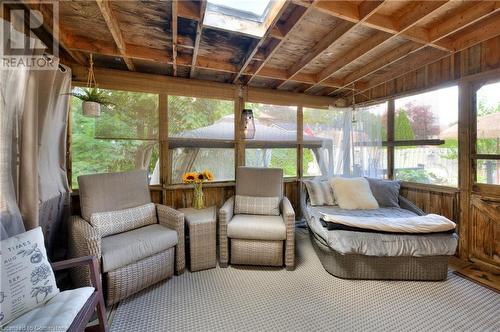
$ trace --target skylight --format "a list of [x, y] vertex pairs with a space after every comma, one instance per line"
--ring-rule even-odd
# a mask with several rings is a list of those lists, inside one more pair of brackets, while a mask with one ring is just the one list
[[236, 32], [253, 36], [262, 37], [284, 3], [284, 1], [278, 0], [208, 0], [204, 21], [204, 25], [214, 27], [220, 29]]
[[207, 0], [208, 4], [212, 4], [217, 7], [220, 11], [224, 11], [231, 12], [236, 16], [246, 19], [251, 16], [255, 16], [257, 18], [262, 22], [263, 18], [270, 6], [272, 0], [241, 0], [237, 1], [233, 0]]

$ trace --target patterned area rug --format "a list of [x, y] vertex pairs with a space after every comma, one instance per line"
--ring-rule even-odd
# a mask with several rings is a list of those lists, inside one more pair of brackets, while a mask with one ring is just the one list
[[227, 330], [244, 331], [268, 331], [273, 330], [294, 331], [315, 330], [319, 331], [346, 330], [383, 330], [436, 331], [451, 330], [500, 331], [500, 294], [462, 278], [450, 272], [446, 282], [375, 281], [345, 280], [334, 277], [325, 271], [315, 253], [306, 232], [302, 230], [297, 233], [297, 248], [298, 262], [296, 270], [291, 272], [283, 269], [263, 268], [218, 268], [193, 273], [187, 272], [166, 282], [160, 283], [137, 294], [124, 301], [119, 305], [111, 326], [111, 331], [217, 331]]

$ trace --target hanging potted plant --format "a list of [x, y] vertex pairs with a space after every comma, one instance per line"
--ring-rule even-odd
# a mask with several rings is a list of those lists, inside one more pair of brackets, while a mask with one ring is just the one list
[[100, 117], [100, 112], [101, 106], [110, 106], [114, 105], [107, 97], [104, 93], [106, 92], [95, 87], [91, 88], [87, 88], [79, 91], [72, 92], [71, 95], [81, 100], [82, 100], [82, 111], [84, 116], [91, 117]]
[[69, 94], [81, 100], [82, 100], [82, 112], [84, 116], [91, 117], [99, 117], [101, 110], [101, 106], [110, 106], [114, 105], [108, 98], [105, 94], [104, 90], [98, 90], [94, 73], [93, 64], [93, 56], [94, 55], [90, 54], [89, 65], [86, 88], [78, 91], [74, 91]]

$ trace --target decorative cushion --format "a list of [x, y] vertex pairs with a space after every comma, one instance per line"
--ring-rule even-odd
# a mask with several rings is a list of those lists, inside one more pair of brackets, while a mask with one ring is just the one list
[[247, 196], [235, 195], [235, 209], [234, 213], [237, 214], [265, 215], [279, 215], [280, 213], [279, 207], [280, 199], [279, 197], [263, 197]]
[[1, 309], [0, 318], [0, 324], [3, 325], [38, 306], [43, 304], [58, 294], [59, 292], [52, 269], [47, 259], [46, 251], [44, 245], [44, 240], [41, 227], [37, 228], [1, 241], [1, 282], [0, 305]]
[[108, 272], [126, 266], [175, 246], [178, 242], [177, 232], [159, 224], [155, 224], [114, 235], [103, 238], [101, 242], [102, 254], [103, 272]]
[[335, 205], [334, 193], [332, 187], [327, 180], [318, 181], [316, 180], [305, 180], [304, 183], [306, 187], [310, 201], [312, 206]]
[[364, 178], [356, 177], [358, 178], [352, 178], [334, 177], [329, 181], [333, 188], [336, 200], [340, 208], [349, 210], [358, 209], [377, 209], [379, 206], [370, 189], [368, 181]]
[[135, 170], [134, 171], [115, 173], [92, 174], [79, 176], [78, 178], [81, 212], [83, 219], [90, 221], [90, 218], [93, 213], [101, 212], [116, 211], [126, 209], [143, 205], [151, 202], [148, 181], [148, 175], [146, 170]]
[[227, 232], [229, 238], [242, 239], [265, 240], [286, 240], [286, 226], [281, 216], [244, 215], [235, 215], [232, 220], [228, 223]]
[[94, 287], [83, 287], [75, 289], [61, 292], [52, 298], [46, 303], [28, 312], [14, 320], [5, 326], [5, 331], [66, 331], [71, 325], [86, 302], [94, 292]]
[[400, 181], [396, 181], [388, 180], [373, 178], [366, 178], [369, 183], [370, 188], [373, 195], [377, 201], [380, 207], [399, 207], [399, 199], [400, 185]]
[[150, 203], [144, 205], [119, 211], [103, 212], [93, 213], [90, 218], [90, 224], [98, 230], [101, 236], [105, 236], [124, 232], [144, 226], [157, 223], [156, 208], [154, 203]]

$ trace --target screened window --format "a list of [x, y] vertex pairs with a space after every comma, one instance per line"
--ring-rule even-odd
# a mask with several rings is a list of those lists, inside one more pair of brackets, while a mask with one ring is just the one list
[[[481, 183], [500, 185], [500, 93], [500, 82], [497, 82], [484, 85], [476, 91], [476, 126], [477, 130], [476, 139], [476, 182]], [[484, 159], [487, 157], [491, 159]]]
[[169, 145], [172, 162], [172, 183], [182, 183], [182, 176], [185, 172], [209, 169], [214, 173], [216, 181], [234, 180], [235, 159], [234, 154], [234, 106], [233, 101], [177, 96], [168, 96], [168, 127]]
[[394, 174], [397, 179], [414, 182], [453, 186], [458, 186], [458, 87], [454, 86], [403, 98], [395, 99], [394, 137], [395, 141], [394, 161], [395, 167]]
[[72, 126], [71, 159], [72, 178], [71, 182], [72, 188], [78, 188], [77, 177], [85, 174], [126, 171], [137, 169], [145, 169], [149, 171], [150, 179], [150, 184], [159, 184], [158, 149], [158, 96], [154, 94], [140, 93], [111, 90], [105, 90], [107, 97], [115, 105], [107, 107], [101, 106], [101, 115], [97, 118], [84, 117], [82, 113], [82, 102], [76, 98], [71, 99]]
[[303, 108], [303, 176], [328, 176], [328, 170], [333, 168], [333, 155], [334, 143], [340, 131], [339, 130], [334, 111], [326, 109]]
[[254, 139], [246, 141], [245, 164], [249, 166], [264, 167], [274, 167], [283, 168], [285, 177], [293, 177], [297, 175], [297, 107], [282, 106], [252, 103], [247, 103], [246, 108], [252, 109], [254, 115], [256, 131]]

